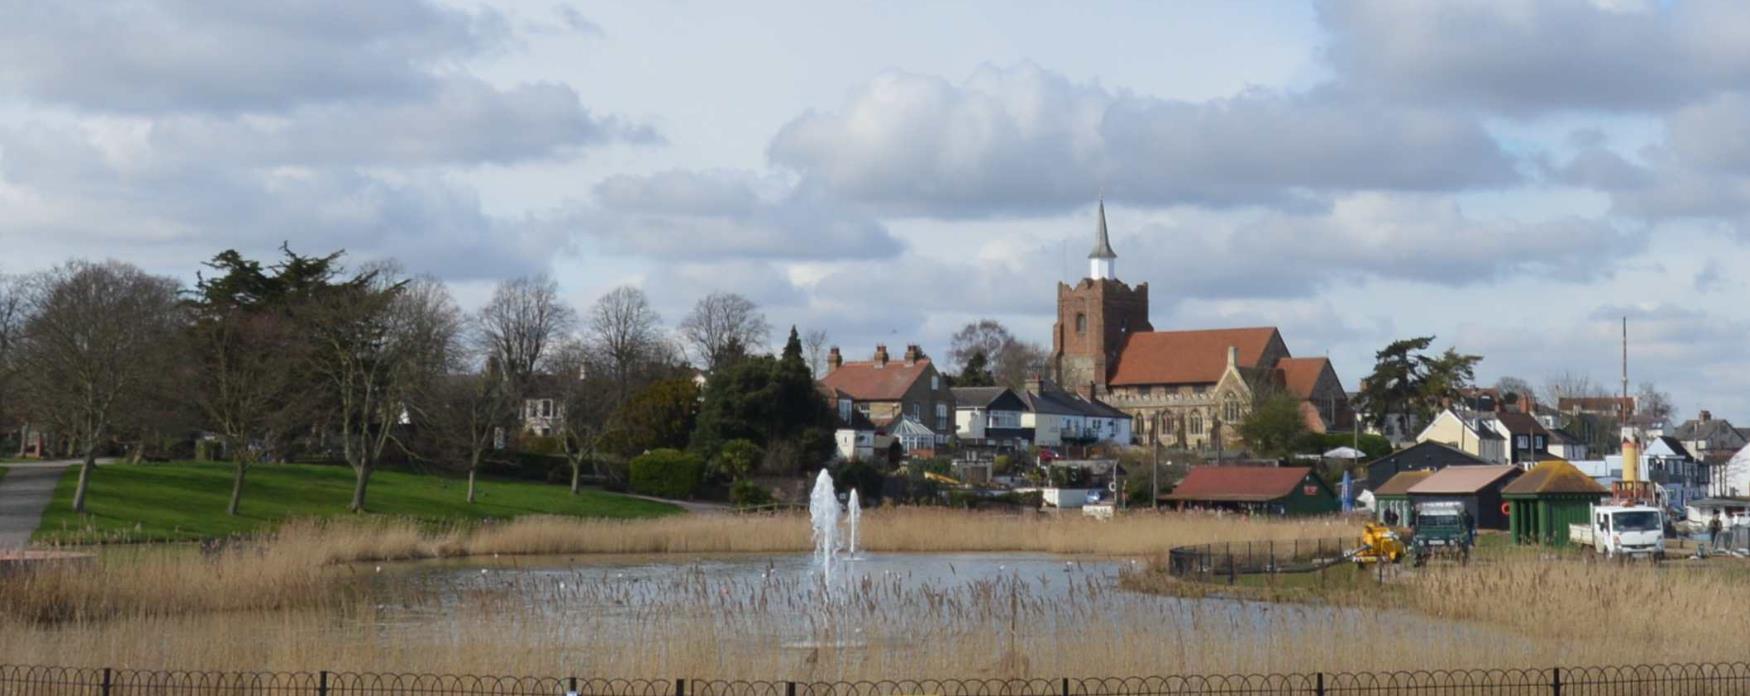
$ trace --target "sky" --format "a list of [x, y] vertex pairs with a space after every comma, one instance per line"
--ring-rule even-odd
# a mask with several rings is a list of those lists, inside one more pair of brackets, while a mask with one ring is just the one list
[[0, 222], [0, 272], [27, 273], [73, 258], [114, 258], [191, 281], [202, 261], [227, 248], [267, 258], [284, 242], [304, 254], [344, 249], [353, 261], [395, 257], [410, 271], [446, 279], [464, 306], [478, 306], [500, 279], [549, 272], [580, 308], [619, 284], [642, 286], [670, 327], [707, 292], [735, 291], [759, 303], [775, 328], [822, 329], [854, 359], [884, 341], [946, 358], [950, 334], [970, 320], [996, 317], [1021, 337], [1048, 345], [1057, 283], [1085, 276], [1097, 201], [1104, 196], [1120, 280], [1148, 284], [1156, 329], [1278, 325], [1294, 355], [1328, 355], [1351, 389], [1386, 342], [1415, 335], [1480, 356], [1479, 382], [1515, 375], [1538, 386], [1564, 371], [1618, 384], [1622, 317], [1629, 319], [1630, 379], [1670, 391], [1683, 418], [1702, 410], [1750, 421], [1750, 4], [1738, 2], [1532, 1], [814, 3], [323, 0], [289, 4], [125, 1], [82, 3], [0, 2]]

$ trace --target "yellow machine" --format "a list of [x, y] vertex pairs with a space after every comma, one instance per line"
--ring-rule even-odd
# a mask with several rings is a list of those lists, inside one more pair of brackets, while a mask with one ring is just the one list
[[1399, 563], [1406, 553], [1406, 547], [1397, 532], [1387, 525], [1377, 522], [1364, 523], [1360, 546], [1352, 556], [1353, 560], [1359, 564], [1383, 562]]

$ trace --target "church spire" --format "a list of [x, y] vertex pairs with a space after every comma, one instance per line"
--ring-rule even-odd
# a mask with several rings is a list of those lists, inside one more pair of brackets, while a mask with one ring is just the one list
[[1114, 262], [1117, 255], [1112, 249], [1108, 237], [1107, 225], [1102, 195], [1098, 207], [1098, 216], [1095, 246], [1089, 255], [1090, 263], [1090, 278], [1098, 280], [1109, 279], [1115, 279], [1114, 268]]

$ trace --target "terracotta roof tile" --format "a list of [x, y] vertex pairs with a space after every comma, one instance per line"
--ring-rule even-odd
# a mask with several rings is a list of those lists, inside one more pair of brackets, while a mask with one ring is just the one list
[[1192, 468], [1186, 478], [1164, 499], [1179, 500], [1253, 502], [1272, 500], [1289, 495], [1312, 471], [1306, 467], [1271, 467], [1204, 466]]
[[1319, 378], [1329, 364], [1329, 359], [1322, 357], [1310, 357], [1308, 358], [1284, 358], [1278, 361], [1276, 366], [1282, 375], [1282, 385], [1292, 393], [1304, 399], [1310, 398]]
[[1504, 495], [1578, 494], [1610, 495], [1608, 490], [1565, 460], [1547, 460], [1537, 465], [1501, 490]]
[[1213, 383], [1219, 381], [1227, 366], [1227, 347], [1238, 347], [1239, 366], [1257, 367], [1266, 349], [1278, 335], [1277, 329], [1270, 327], [1249, 328], [1179, 331], [1138, 332], [1130, 335], [1123, 346], [1109, 383], [1113, 385], [1178, 384]]
[[1509, 465], [1483, 465], [1481, 466], [1449, 466], [1414, 484], [1407, 491], [1412, 494], [1447, 494], [1466, 495], [1475, 493], [1506, 477], [1515, 476], [1521, 471], [1518, 467]]
[[921, 358], [909, 366], [899, 360], [891, 360], [879, 367], [873, 361], [845, 362], [821, 379], [821, 384], [840, 391], [859, 401], [893, 401], [901, 399], [917, 380], [927, 373], [931, 363], [928, 358]]

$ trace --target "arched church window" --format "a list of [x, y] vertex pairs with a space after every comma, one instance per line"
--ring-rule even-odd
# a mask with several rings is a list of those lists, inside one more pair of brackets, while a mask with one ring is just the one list
[[1224, 414], [1223, 416], [1224, 420], [1231, 423], [1239, 421], [1241, 417], [1241, 405], [1239, 397], [1230, 391], [1224, 398]]
[[1083, 313], [1077, 313], [1075, 321], [1075, 329], [1078, 334], [1083, 334], [1086, 330], [1086, 315]]
[[1189, 415], [1187, 428], [1192, 435], [1199, 435], [1203, 434], [1203, 420], [1200, 413], [1194, 412]]

